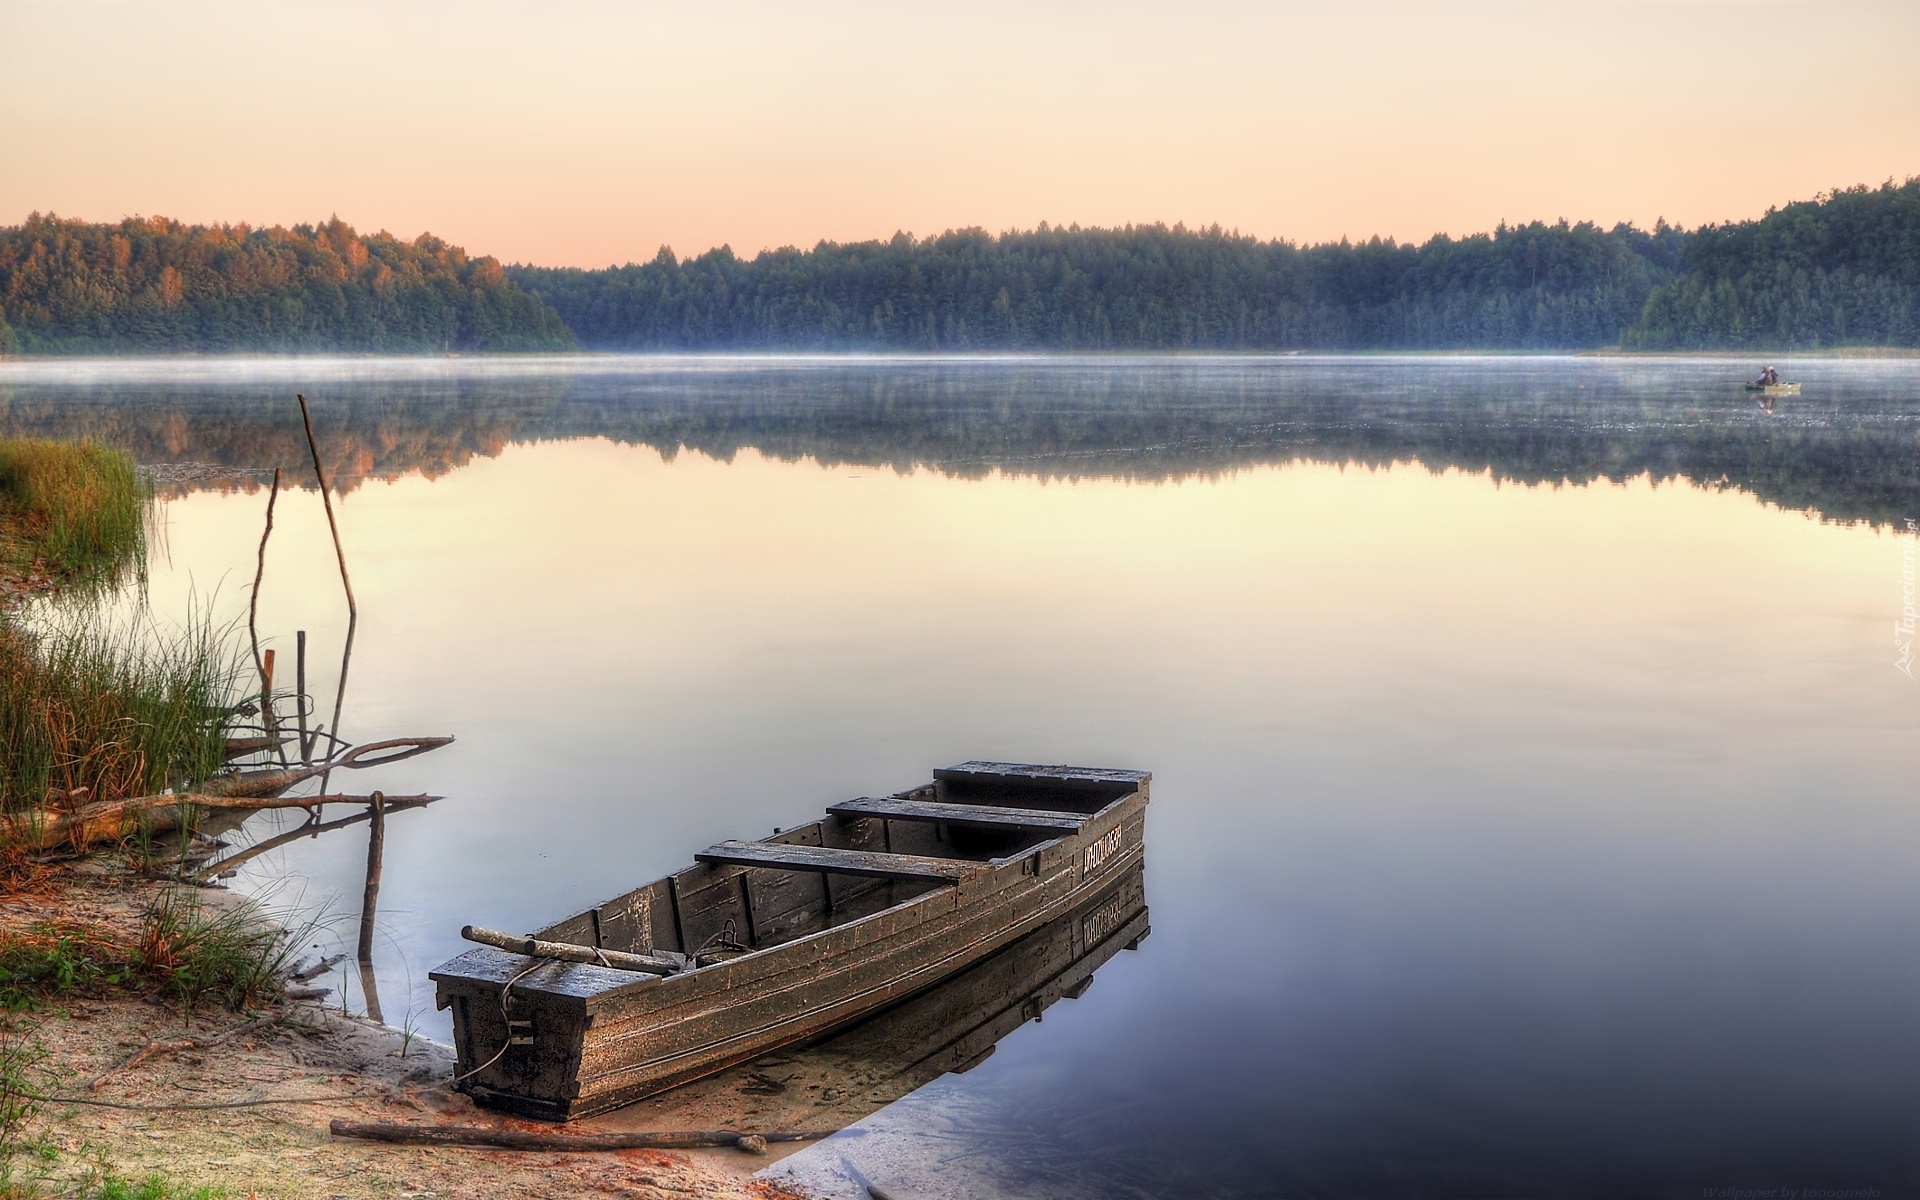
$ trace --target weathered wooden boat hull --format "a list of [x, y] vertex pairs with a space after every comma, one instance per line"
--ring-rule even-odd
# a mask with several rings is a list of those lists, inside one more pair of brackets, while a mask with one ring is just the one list
[[667, 977], [641, 976], [592, 964], [552, 962], [490, 948], [472, 950], [433, 972], [440, 1006], [453, 1008], [461, 1087], [483, 1104], [543, 1119], [566, 1119], [605, 1111], [793, 1043], [820, 1036], [919, 993], [1069, 911], [1141, 862], [1149, 776], [1145, 773], [973, 763], [937, 772], [934, 784], [882, 799], [835, 806], [824, 819], [756, 843], [722, 843], [693, 867], [538, 932], [539, 938], [626, 952], [695, 953], [734, 943], [746, 949], [736, 957]]
[[1745, 391], [1775, 395], [1800, 394], [1802, 384], [1797, 383], [1789, 384], [1775, 384], [1771, 385], [1749, 384], [1745, 385]]
[[[738, 1120], [742, 1106], [751, 1106], [757, 1128], [836, 1130], [856, 1123], [945, 1073], [968, 1071], [994, 1054], [997, 1043], [1062, 1000], [1080, 997], [1092, 985], [1095, 973], [1122, 951], [1136, 947], [1150, 932], [1142, 869], [1137, 866], [1108, 882], [1072, 910], [921, 993], [826, 1036], [756, 1058], [675, 1088], [673, 1110], [688, 1115], [668, 1122], [700, 1128], [723, 1128]], [[644, 1105], [612, 1119], [616, 1127], [652, 1127], [660, 1110]]]

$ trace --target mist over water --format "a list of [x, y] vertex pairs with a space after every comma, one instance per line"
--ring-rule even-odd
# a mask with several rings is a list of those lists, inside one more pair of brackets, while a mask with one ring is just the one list
[[[148, 593], [163, 616], [213, 592], [228, 612], [244, 611], [272, 467], [306, 479], [295, 390], [312, 400], [362, 609], [341, 729], [351, 739], [456, 732], [455, 747], [383, 770], [369, 786], [449, 797], [390, 822], [377, 964], [383, 1016], [445, 1036], [425, 972], [456, 951], [462, 923], [528, 930], [682, 866], [702, 846], [812, 819], [826, 802], [918, 784], [933, 767], [976, 757], [1151, 769], [1145, 888], [1153, 932], [964, 1073], [948, 1075], [773, 1168], [833, 1196], [858, 1196], [855, 1171], [901, 1196], [1689, 1196], [1720, 1188], [1920, 1190], [1916, 771], [1920, 686], [1895, 666], [1908, 518], [1920, 518], [1920, 363], [1794, 362], [1805, 391], [1766, 412], [1739, 390], [1744, 361], [1584, 359], [811, 359], [310, 360], [0, 367], [0, 432], [102, 437], [155, 466], [169, 499]], [[288, 661], [296, 628], [310, 632], [310, 690], [332, 702], [345, 613], [317, 494], [282, 492], [260, 602], [261, 628]], [[237, 886], [331, 908], [349, 945], [366, 843], [357, 829], [297, 843], [247, 864]], [[264, 813], [246, 837], [292, 827]]]

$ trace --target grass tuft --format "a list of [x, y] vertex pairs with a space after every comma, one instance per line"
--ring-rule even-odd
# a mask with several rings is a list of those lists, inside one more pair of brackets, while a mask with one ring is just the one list
[[150, 1173], [142, 1177], [130, 1178], [104, 1162], [90, 1167], [80, 1178], [56, 1181], [43, 1175], [19, 1175], [12, 1171], [10, 1154], [0, 1145], [0, 1200], [217, 1200], [226, 1195], [223, 1189], [185, 1184], [158, 1173]]
[[64, 442], [38, 439], [0, 438], [0, 543], [10, 544], [13, 569], [30, 567], [37, 559], [51, 575], [71, 581], [111, 578], [145, 563], [146, 529], [154, 492], [127, 454], [90, 441]]
[[157, 630], [149, 620], [112, 624], [90, 605], [71, 614], [35, 623], [0, 620], [0, 814], [157, 794], [170, 786], [181, 791], [208, 778], [222, 765], [231, 704], [243, 666], [236, 631], [200, 619], [174, 634]]
[[81, 922], [51, 922], [0, 934], [0, 1008], [15, 1011], [42, 1008], [48, 1001], [65, 998], [100, 998], [118, 992], [137, 992], [175, 998], [188, 1013], [207, 1001], [234, 1012], [254, 1010], [279, 997], [293, 953], [293, 938], [249, 903], [212, 911], [185, 893], [164, 892], [145, 910], [137, 935], [130, 941]]
[[50, 922], [0, 935], [0, 1008], [19, 1011], [38, 1007], [41, 999], [56, 995], [93, 997], [131, 983], [136, 977], [136, 963], [129, 951], [89, 926], [76, 922]]
[[223, 1194], [220, 1189], [183, 1184], [157, 1173], [135, 1180], [110, 1172], [106, 1172], [87, 1180], [79, 1193], [79, 1200], [213, 1200]]
[[181, 1000], [189, 1012], [206, 999], [234, 1012], [256, 1009], [281, 994], [283, 978], [295, 952], [294, 939], [249, 903], [211, 911], [184, 893], [165, 892], [146, 910], [137, 953], [143, 972]]

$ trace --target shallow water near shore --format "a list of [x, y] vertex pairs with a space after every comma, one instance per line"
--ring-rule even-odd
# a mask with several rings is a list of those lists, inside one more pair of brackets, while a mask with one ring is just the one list
[[[1699, 1196], [1711, 1189], [1860, 1189], [1919, 1196], [1920, 992], [1920, 687], [1908, 672], [1920, 455], [1920, 362], [1794, 361], [1804, 392], [1765, 409], [1738, 387], [1752, 363], [1710, 360], [1301, 358], [264, 360], [0, 365], [0, 432], [97, 437], [133, 449], [169, 494], [147, 591], [163, 616], [206, 602], [244, 615], [272, 467], [307, 480], [294, 391], [305, 391], [344, 492], [337, 509], [362, 609], [340, 715], [347, 738], [457, 733], [453, 748], [336, 784], [449, 797], [389, 821], [373, 998], [343, 975], [349, 1004], [445, 1037], [426, 972], [458, 951], [461, 924], [529, 930], [675, 869], [708, 844], [812, 820], [827, 802], [919, 784], [933, 767], [976, 757], [1152, 770], [1145, 885], [1153, 933], [964, 1073], [946, 1076], [772, 1169], [829, 1195], [857, 1197], [860, 1174], [898, 1196]], [[258, 611], [288, 683], [296, 629], [307, 629], [315, 719], [331, 723], [346, 616], [318, 496], [282, 492]], [[233, 883], [276, 902], [328, 906], [350, 948], [367, 848], [362, 826], [255, 858]], [[245, 832], [260, 839], [295, 822], [264, 813]]]

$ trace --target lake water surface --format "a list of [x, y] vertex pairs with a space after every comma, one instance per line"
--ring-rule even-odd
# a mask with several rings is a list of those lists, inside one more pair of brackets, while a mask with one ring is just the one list
[[[156, 612], [245, 612], [272, 467], [308, 479], [294, 391], [305, 392], [344, 493], [337, 508], [361, 609], [341, 727], [349, 739], [454, 732], [454, 747], [340, 784], [449, 797], [389, 821], [376, 977], [382, 1015], [445, 1037], [426, 972], [459, 950], [462, 923], [528, 930], [678, 868], [706, 844], [812, 820], [827, 802], [914, 786], [934, 767], [976, 757], [1152, 770], [1145, 885], [1152, 935], [964, 1073], [945, 1076], [771, 1171], [849, 1198], [861, 1174], [897, 1196], [1677, 1197], [1773, 1187], [1814, 1195], [1920, 1196], [1920, 686], [1901, 664], [1920, 510], [1920, 362], [1796, 361], [1805, 392], [1764, 410], [1738, 388], [1750, 363], [1675, 359], [570, 359], [210, 361], [0, 365], [0, 432], [103, 437], [156, 466], [169, 498], [148, 589]], [[281, 493], [258, 611], [287, 679], [296, 629], [307, 629], [320, 719], [330, 721], [345, 615], [317, 493]], [[350, 945], [367, 849], [359, 828], [255, 858], [234, 883], [280, 903], [327, 907]], [[293, 827], [285, 814], [262, 814], [242, 840]]]

